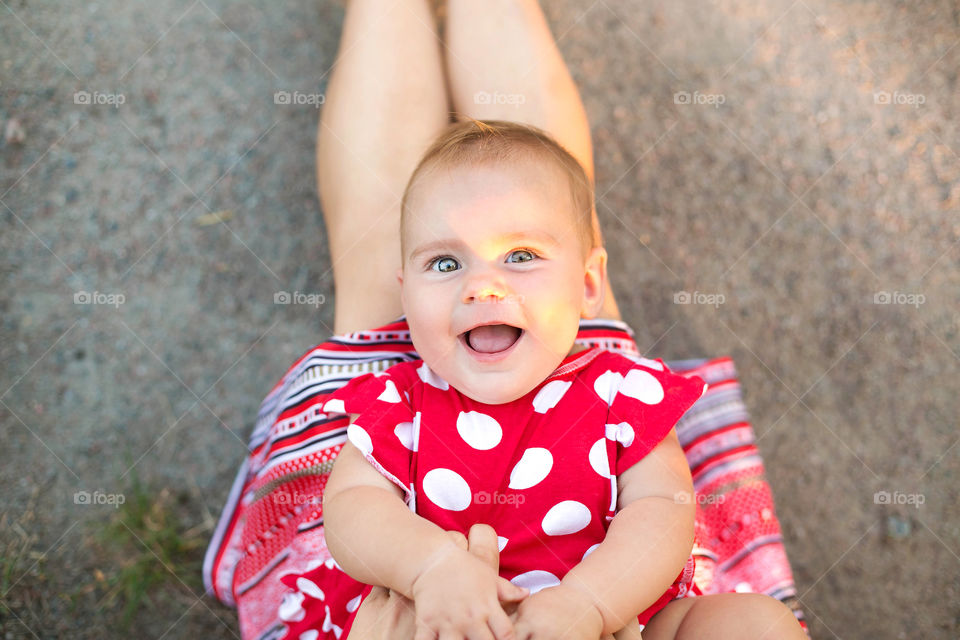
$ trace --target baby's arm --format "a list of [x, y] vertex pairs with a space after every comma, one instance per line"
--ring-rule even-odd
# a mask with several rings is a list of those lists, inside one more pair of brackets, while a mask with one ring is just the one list
[[565, 575], [560, 584], [577, 590], [598, 609], [603, 622], [603, 634], [618, 631], [661, 596], [667, 590], [683, 567], [693, 547], [695, 506], [693, 498], [693, 486], [688, 463], [674, 429], [647, 455], [618, 477], [618, 512], [610, 524], [604, 541], [579, 564]]
[[412, 583], [430, 560], [446, 549], [453, 550], [457, 547], [440, 527], [413, 513], [402, 500], [403, 491], [375, 469], [349, 440], [339, 453], [324, 491], [323, 506], [326, 543], [333, 557], [348, 575], [363, 583], [387, 587], [412, 599]]
[[360, 582], [389, 588], [414, 601], [417, 615], [416, 625], [435, 633], [457, 633], [474, 637], [493, 637], [504, 640], [513, 638], [513, 625], [498, 600], [515, 600], [525, 596], [526, 592], [499, 577], [494, 569], [456, 543], [442, 528], [411, 511], [402, 500], [403, 491], [379, 473], [350, 442], [346, 442], [338, 456], [324, 492], [323, 504], [326, 541], [331, 554], [347, 574]]

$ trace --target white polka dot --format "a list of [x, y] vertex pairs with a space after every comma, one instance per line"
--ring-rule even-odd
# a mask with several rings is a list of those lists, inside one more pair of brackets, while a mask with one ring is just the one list
[[358, 448], [363, 454], [371, 454], [373, 450], [373, 447], [371, 439], [368, 433], [360, 426], [355, 423], [348, 426], [347, 432], [348, 438], [352, 444]]
[[400, 403], [400, 395], [395, 385], [392, 380], [387, 380], [385, 384], [385, 390], [378, 396], [378, 400], [391, 403]]
[[324, 599], [324, 593], [315, 583], [308, 579], [303, 577], [299, 577], [296, 582], [296, 586], [299, 591], [315, 599]]
[[498, 536], [498, 549], [501, 553], [502, 552], [509, 540], [508, 538], [502, 536]]
[[584, 553], [582, 557], [581, 561], [584, 559], [594, 551], [600, 546], [600, 543], [596, 543], [587, 549]]
[[358, 595], [351, 599], [346, 605], [346, 609], [348, 613], [352, 613], [354, 611], [358, 608], [360, 604], [362, 599], [362, 595]]
[[592, 446], [589, 452], [588, 457], [591, 467], [604, 478], [610, 477], [610, 469], [606, 446], [606, 438], [599, 438]]
[[605, 424], [606, 438], [618, 441], [623, 447], [628, 447], [634, 442], [635, 432], [631, 425], [625, 422], [617, 424]]
[[319, 636], [319, 631], [315, 630], [308, 630], [303, 632], [298, 636], [298, 640], [316, 640]]
[[280, 607], [279, 606], [278, 613], [281, 620], [288, 621], [301, 621], [305, 616], [305, 611], [301, 605], [305, 597], [302, 593], [296, 592], [284, 594]]
[[598, 396], [609, 405], [613, 402], [615, 396], [623, 380], [623, 376], [618, 372], [607, 370], [595, 380], [593, 387]]
[[620, 393], [629, 397], [634, 398], [646, 404], [651, 405], [657, 404], [663, 400], [664, 396], [664, 391], [662, 386], [655, 376], [648, 372], [638, 369], [631, 369], [627, 374], [619, 388]]
[[745, 593], [754, 592], [750, 584], [746, 582], [739, 582], [735, 587], [735, 591], [739, 593]]
[[412, 434], [413, 442], [413, 451], [417, 452], [418, 448], [420, 435], [421, 425], [421, 414], [418, 410], [415, 414], [413, 422], [413, 430]]
[[423, 382], [441, 390], [446, 390], [449, 388], [449, 384], [430, 369], [426, 363], [425, 363], [417, 369], [418, 375]]
[[653, 369], [659, 371], [664, 371], [664, 365], [660, 361], [646, 358], [641, 356], [626, 356], [631, 360], [648, 368]]
[[556, 586], [560, 584], [560, 579], [550, 572], [541, 570], [533, 570], [517, 575], [509, 581], [519, 587], [524, 587], [529, 589], [531, 595], [545, 588]]
[[466, 443], [476, 450], [488, 450], [498, 445], [502, 438], [502, 429], [498, 422], [490, 416], [480, 412], [472, 411], [470, 412], [460, 412], [457, 419], [457, 431]]
[[588, 507], [579, 501], [567, 500], [558, 503], [551, 508], [544, 517], [541, 526], [546, 534], [554, 536], [565, 535], [577, 532], [589, 525], [592, 516]]
[[467, 482], [458, 474], [450, 469], [438, 468], [427, 472], [423, 479], [423, 491], [432, 502], [443, 509], [454, 511], [462, 511], [470, 505], [472, 496], [471, 490]]
[[400, 441], [403, 446], [409, 450], [414, 451], [413, 438], [413, 422], [404, 422], [396, 425], [394, 432], [396, 436]]
[[572, 384], [571, 381], [556, 380], [548, 383], [542, 387], [533, 400], [533, 405], [535, 412], [543, 414], [557, 405], [557, 404]]
[[343, 400], [341, 399], [331, 399], [324, 404], [323, 411], [327, 413], [338, 413], [342, 414], [346, 413]]
[[333, 631], [336, 638], [340, 637], [342, 633], [342, 628], [332, 623], [329, 605], [325, 605], [325, 617], [321, 627], [321, 629], [325, 632]]
[[552, 468], [554, 458], [548, 449], [536, 447], [525, 449], [521, 458], [514, 467], [510, 474], [509, 489], [527, 489], [534, 486], [546, 478]]

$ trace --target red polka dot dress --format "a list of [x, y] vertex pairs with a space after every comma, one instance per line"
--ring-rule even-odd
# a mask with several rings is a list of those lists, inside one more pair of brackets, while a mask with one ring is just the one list
[[[706, 391], [707, 384], [697, 376], [685, 377], [671, 372], [661, 360], [635, 359], [595, 347], [568, 355], [551, 375], [520, 399], [499, 406], [477, 402], [457, 391], [433, 372], [424, 361], [402, 362], [382, 372], [359, 375], [330, 396], [324, 405], [324, 412], [359, 414], [348, 430], [348, 439], [381, 474], [399, 487], [409, 508], [444, 529], [467, 533], [474, 523], [489, 523], [499, 535], [500, 575], [533, 592], [559, 584], [564, 575], [600, 544], [617, 509], [617, 476], [649, 453], [669, 432], [676, 422]], [[642, 625], [671, 600], [700, 592], [693, 585], [693, 556], [669, 589], [637, 618]], [[351, 602], [351, 611], [342, 629], [346, 634], [360, 603]]]

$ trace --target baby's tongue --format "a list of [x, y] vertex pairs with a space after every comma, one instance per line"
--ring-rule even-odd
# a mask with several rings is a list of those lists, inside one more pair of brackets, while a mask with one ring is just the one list
[[499, 352], [508, 348], [519, 338], [521, 332], [519, 328], [501, 324], [476, 327], [468, 333], [468, 340], [471, 347], [478, 352], [489, 353]]

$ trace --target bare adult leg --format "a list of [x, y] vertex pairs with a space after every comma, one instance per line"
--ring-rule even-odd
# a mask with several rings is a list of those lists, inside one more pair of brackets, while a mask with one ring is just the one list
[[[587, 116], [575, 84], [555, 42], [537, 0], [447, 0], [445, 33], [447, 78], [454, 109], [457, 114], [477, 119], [503, 119], [534, 125], [548, 132], [578, 160], [593, 184], [594, 178], [592, 144]], [[621, 318], [608, 278], [604, 306], [599, 317], [617, 319]], [[595, 210], [593, 210], [594, 232], [599, 244], [603, 242]]]
[[327, 228], [336, 295], [334, 330], [337, 334], [380, 326], [401, 315], [400, 291], [395, 273], [400, 264], [399, 232], [400, 200], [406, 184], [423, 151], [451, 121], [435, 17], [428, 0], [348, 0], [340, 44], [318, 127], [317, 164], [319, 195]]

